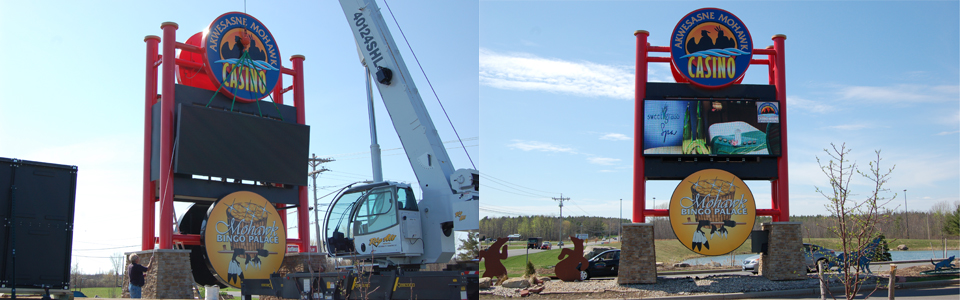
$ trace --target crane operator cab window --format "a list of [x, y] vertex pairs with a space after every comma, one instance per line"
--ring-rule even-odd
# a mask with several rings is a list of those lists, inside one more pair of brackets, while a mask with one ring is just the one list
[[354, 253], [355, 251], [353, 242], [354, 238], [354, 232], [352, 228], [353, 223], [349, 219], [353, 212], [359, 201], [369, 190], [356, 190], [344, 194], [338, 198], [334, 204], [330, 207], [328, 212], [329, 218], [326, 223], [325, 234], [326, 232], [328, 252], [333, 254]]
[[355, 217], [353, 218], [356, 235], [364, 235], [369, 234], [389, 228], [397, 224], [398, 220], [397, 215], [397, 198], [393, 188], [388, 186], [383, 188], [372, 190], [364, 196], [360, 201], [359, 206], [355, 213]]
[[417, 201], [411, 188], [407, 187], [402, 187], [397, 189], [397, 203], [398, 209], [402, 210], [413, 211], [418, 211]]

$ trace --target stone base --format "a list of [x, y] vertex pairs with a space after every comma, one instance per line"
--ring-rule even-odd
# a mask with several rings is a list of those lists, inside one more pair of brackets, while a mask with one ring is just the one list
[[650, 223], [626, 223], [622, 225], [622, 242], [618, 275], [618, 284], [635, 284], [639, 283], [650, 284], [656, 283], [657, 279], [656, 258], [654, 239], [654, 226]]
[[[126, 265], [130, 265], [129, 256], [135, 253], [139, 256], [141, 264], [145, 266], [149, 263], [152, 256], [156, 256], [150, 268], [145, 274], [145, 285], [142, 289], [142, 298], [149, 299], [192, 299], [197, 295], [194, 291], [194, 280], [190, 260], [190, 250], [160, 249], [126, 253]], [[129, 298], [129, 275], [124, 277], [122, 288], [124, 298]]]
[[[281, 276], [289, 273], [306, 272], [311, 272], [319, 273], [334, 269], [327, 260], [327, 255], [320, 253], [313, 253], [305, 252], [303, 253], [287, 253], [278, 271]], [[278, 300], [283, 298], [271, 296], [261, 296], [260, 300]]]
[[801, 222], [773, 222], [771, 223], [761, 223], [761, 230], [769, 231], [767, 253], [762, 255], [759, 264], [759, 274], [772, 281], [789, 280], [800, 280], [806, 278], [806, 269], [802, 251]]

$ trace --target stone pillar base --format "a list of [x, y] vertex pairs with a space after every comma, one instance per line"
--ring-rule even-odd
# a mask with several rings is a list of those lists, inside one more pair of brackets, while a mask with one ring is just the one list
[[620, 257], [620, 269], [618, 272], [618, 284], [635, 284], [639, 283], [650, 284], [656, 283], [657, 279], [656, 258], [656, 254], [654, 240], [654, 227], [652, 223], [626, 223], [622, 225], [622, 243]]
[[[315, 253], [305, 252], [303, 253], [287, 253], [278, 271], [281, 276], [289, 273], [306, 272], [311, 272], [319, 273], [334, 269], [327, 260], [327, 255], [320, 253]], [[278, 300], [283, 298], [271, 296], [261, 296], [260, 300]]]
[[[129, 258], [131, 254], [137, 254], [140, 259], [140, 263], [145, 266], [150, 260], [152, 256], [156, 256], [150, 268], [145, 274], [145, 285], [142, 289], [142, 298], [149, 299], [193, 299], [195, 295], [194, 289], [194, 280], [190, 260], [190, 250], [159, 249], [125, 253], [125, 266], [130, 264]], [[124, 298], [129, 298], [129, 274], [124, 279], [122, 289]]]
[[770, 223], [761, 223], [761, 229], [765, 231], [769, 231], [767, 253], [762, 255], [759, 264], [759, 274], [772, 281], [791, 280], [800, 280], [806, 278], [806, 269], [802, 249], [801, 222], [772, 222]]

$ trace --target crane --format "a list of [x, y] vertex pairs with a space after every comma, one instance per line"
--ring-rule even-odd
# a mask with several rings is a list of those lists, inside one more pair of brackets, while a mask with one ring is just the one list
[[422, 200], [416, 201], [410, 185], [387, 181], [352, 187], [343, 191], [331, 204], [324, 221], [323, 235], [330, 255], [363, 258], [373, 257], [385, 260], [390, 264], [403, 265], [446, 262], [456, 253], [454, 231], [474, 231], [479, 229], [479, 196], [478, 189], [479, 171], [471, 169], [455, 170], [406, 66], [375, 2], [371, 0], [340, 0], [341, 5], [362, 56], [361, 60], [375, 77], [376, 85], [422, 191]]
[[[328, 207], [321, 233], [329, 256], [365, 262], [373, 271], [354, 270], [345, 275], [339, 272], [313, 274], [301, 273], [287, 274], [284, 279], [272, 277], [270, 283], [244, 285], [243, 296], [256, 293], [303, 299], [311, 290], [302, 288], [310, 277], [314, 290], [344, 298], [397, 299], [474, 299], [478, 297], [479, 267], [450, 266], [444, 271], [422, 271], [424, 264], [449, 262], [456, 252], [454, 231], [479, 231], [479, 172], [474, 169], [455, 169], [375, 1], [371, 0], [339, 0], [341, 7], [353, 33], [362, 63], [370, 71], [415, 175], [422, 195], [418, 202], [410, 184], [385, 181], [347, 187], [341, 191]], [[285, 280], [299, 287], [300, 294], [282, 294]], [[384, 292], [364, 293], [363, 289]]]

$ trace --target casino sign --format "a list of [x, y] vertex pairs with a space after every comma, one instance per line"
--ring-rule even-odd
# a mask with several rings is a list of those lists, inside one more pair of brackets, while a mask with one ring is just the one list
[[738, 248], [749, 237], [754, 225], [756, 214], [755, 202], [749, 187], [740, 179], [731, 173], [717, 169], [706, 169], [694, 173], [685, 178], [677, 187], [672, 196], [669, 207], [669, 216], [671, 225], [678, 239], [687, 248], [697, 253], [705, 255], [719, 255], [726, 254]]
[[721, 88], [742, 80], [752, 58], [753, 45], [751, 36], [748, 30], [741, 20], [734, 15], [724, 10], [715, 8], [702, 8], [688, 14], [680, 20], [673, 31], [671, 38], [671, 63], [675, 77], [679, 74], [678, 82], [688, 82], [697, 86], [707, 88]]
[[273, 204], [258, 194], [247, 191], [239, 191], [227, 195], [210, 208], [202, 226], [201, 238], [210, 270], [220, 282], [239, 289], [244, 279], [269, 279], [270, 274], [277, 272], [281, 266], [286, 250], [286, 228]]
[[202, 42], [206, 72], [221, 92], [231, 98], [235, 98], [239, 101], [249, 103], [265, 98], [273, 91], [280, 79], [282, 66], [276, 41], [268, 29], [256, 18], [241, 12], [228, 12], [215, 19], [203, 33]]

